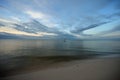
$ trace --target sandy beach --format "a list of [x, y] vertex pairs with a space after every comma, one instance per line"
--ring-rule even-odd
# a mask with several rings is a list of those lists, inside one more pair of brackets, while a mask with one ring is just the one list
[[29, 71], [29, 73], [18, 74], [16, 75], [9, 76], [3, 79], [8, 80], [120, 80], [119, 78], [120, 74], [119, 75], [120, 71], [119, 65], [120, 63], [120, 58], [118, 57], [109, 57], [105, 58], [89, 59], [81, 60], [77, 60], [63, 63], [61, 64], [60, 62], [59, 66], [57, 65], [53, 67], [41, 70], [31, 71]]

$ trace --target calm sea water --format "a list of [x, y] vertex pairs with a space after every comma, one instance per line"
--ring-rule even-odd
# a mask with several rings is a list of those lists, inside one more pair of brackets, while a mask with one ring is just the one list
[[63, 40], [0, 40], [0, 54], [1, 56], [5, 55], [8, 56], [6, 55], [15, 56], [31, 55], [44, 56], [51, 56], [68, 55], [74, 55], [91, 54], [119, 54], [120, 52], [120, 41], [112, 41], [112, 40], [110, 41], [106, 40], [90, 41], [82, 41], [68, 40], [64, 42]]
[[97, 41], [84, 41], [66, 40], [68, 41], [60, 40], [0, 40], [0, 77], [9, 76], [9, 75], [19, 73], [20, 71], [24, 71], [23, 72], [28, 70], [29, 72], [29, 69], [35, 69], [33, 68], [39, 66], [40, 69], [47, 68], [49, 67], [47, 66], [54, 66], [52, 65], [60, 62], [63, 62], [75, 60], [79, 60], [89, 58], [105, 56], [112, 55], [113, 57], [113, 54], [119, 56], [120, 52], [120, 41], [105, 41], [101, 40]]

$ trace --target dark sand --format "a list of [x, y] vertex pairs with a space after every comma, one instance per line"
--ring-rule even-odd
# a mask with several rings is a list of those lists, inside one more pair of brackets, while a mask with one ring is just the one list
[[119, 78], [120, 74], [120, 58], [118, 57], [105, 57], [103, 58], [99, 58], [89, 59], [79, 60], [64, 62], [62, 62], [58, 64], [52, 66], [52, 67], [44, 69], [37, 69], [38, 67], [34, 71], [32, 70], [28, 71], [30, 72], [24, 73], [24, 71], [22, 71], [23, 73], [21, 74], [13, 75], [3, 78], [3, 80], [120, 80]]

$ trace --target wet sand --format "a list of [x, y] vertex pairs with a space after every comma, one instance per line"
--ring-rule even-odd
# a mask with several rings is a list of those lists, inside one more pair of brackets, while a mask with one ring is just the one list
[[120, 74], [120, 57], [107, 57], [102, 58], [98, 58], [90, 59], [78, 60], [66, 62], [62, 62], [58, 64], [52, 66], [52, 67], [45, 69], [40, 69], [40, 70], [38, 69], [34, 71], [29, 71], [28, 73], [24, 73], [15, 75], [9, 76], [5, 78], [2, 79], [5, 80], [3, 79], [8, 80], [120, 80], [119, 78]]

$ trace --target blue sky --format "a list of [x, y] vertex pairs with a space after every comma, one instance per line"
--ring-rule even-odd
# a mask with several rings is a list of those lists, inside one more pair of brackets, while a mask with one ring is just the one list
[[15, 35], [31, 36], [36, 37], [55, 37], [71, 37], [83, 39], [84, 38], [119, 38], [120, 36], [120, 1], [118, 0], [0, 0], [0, 33], [7, 33]]

